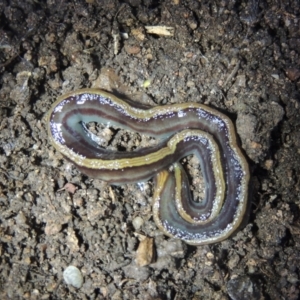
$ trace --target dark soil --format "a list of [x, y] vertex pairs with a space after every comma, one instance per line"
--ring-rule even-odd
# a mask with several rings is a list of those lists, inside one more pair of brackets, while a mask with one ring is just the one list
[[[159, 1], [143, 0], [82, 0], [66, 1], [0, 0], [0, 278], [0, 299], [223, 299], [299, 299], [300, 201], [300, 20], [299, 1], [235, 0], [212, 1], [188, 0]], [[46, 128], [46, 113], [58, 96], [76, 88], [99, 87], [126, 95], [134, 101], [151, 105], [190, 102], [204, 103], [229, 115], [236, 125], [243, 149], [249, 160], [252, 172], [250, 217], [247, 225], [234, 236], [223, 242], [213, 245], [194, 247], [163, 236], [153, 222], [151, 210], [152, 183], [126, 185], [118, 187], [84, 176], [62, 157], [49, 143]], [[154, 238], [156, 258], [152, 264], [139, 268], [135, 262], [139, 234]], [[78, 289], [66, 284], [63, 279], [63, 272], [69, 264], [78, 267], [84, 278], [84, 285]], [[119, 133], [120, 145], [130, 151], [138, 144], [150, 142], [148, 138]], [[173, 27], [174, 36], [149, 35], [144, 28], [149, 25]], [[78, 189], [73, 193], [62, 188], [70, 182]]]

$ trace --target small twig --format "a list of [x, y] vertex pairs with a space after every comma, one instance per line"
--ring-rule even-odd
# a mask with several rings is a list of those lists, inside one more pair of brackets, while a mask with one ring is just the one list
[[111, 32], [113, 40], [113, 43], [114, 55], [117, 55], [119, 53], [120, 47], [120, 34], [116, 19], [118, 15], [125, 6], [125, 4], [123, 4], [119, 9], [114, 17], [113, 26], [112, 32]]
[[236, 75], [240, 66], [240, 60], [238, 60], [238, 63], [237, 61], [236, 65], [230, 74], [227, 78], [224, 84], [224, 89], [230, 80], [231, 81]]

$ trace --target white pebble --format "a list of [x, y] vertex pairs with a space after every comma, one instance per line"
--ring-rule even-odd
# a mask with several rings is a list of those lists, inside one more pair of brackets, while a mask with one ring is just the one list
[[144, 222], [144, 221], [141, 217], [137, 217], [133, 219], [132, 224], [135, 229], [136, 230], [138, 231], [142, 226]]
[[66, 283], [71, 285], [75, 287], [76, 288], [81, 288], [83, 284], [83, 277], [81, 272], [77, 267], [73, 266], [69, 266], [64, 270], [63, 275], [63, 277]]

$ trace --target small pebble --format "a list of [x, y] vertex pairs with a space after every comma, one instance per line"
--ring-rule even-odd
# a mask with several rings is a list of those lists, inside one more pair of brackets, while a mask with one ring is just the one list
[[144, 223], [144, 221], [141, 217], [137, 216], [139, 217], [135, 217], [132, 222], [132, 224], [134, 228], [136, 231], [140, 230], [140, 229]]
[[63, 275], [63, 277], [66, 283], [71, 285], [75, 287], [76, 288], [81, 288], [83, 284], [83, 277], [81, 272], [77, 267], [73, 266], [69, 266], [64, 270]]

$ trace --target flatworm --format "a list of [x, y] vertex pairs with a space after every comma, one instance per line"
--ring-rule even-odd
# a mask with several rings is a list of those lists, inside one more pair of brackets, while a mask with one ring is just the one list
[[[248, 188], [250, 175], [247, 162], [238, 146], [234, 126], [229, 118], [216, 110], [204, 105], [193, 103], [176, 104], [147, 108], [121, 99], [107, 92], [97, 89], [83, 89], [63, 95], [53, 104], [49, 113], [48, 130], [50, 140], [53, 146], [67, 159], [73, 163], [83, 173], [94, 178], [99, 178], [113, 184], [133, 183], [147, 180], [154, 177], [155, 186], [153, 201], [153, 211], [154, 219], [158, 227], [168, 236], [181, 239], [190, 245], [200, 245], [219, 242], [227, 238], [238, 229], [244, 218], [248, 204]], [[134, 131], [152, 136], [160, 140], [158, 145], [130, 152], [112, 151], [105, 149], [99, 145], [87, 130], [85, 124], [90, 122], [96, 122]], [[191, 154], [195, 155], [199, 160], [205, 183], [205, 198], [200, 202], [196, 202], [192, 199], [187, 176], [179, 160]]]

